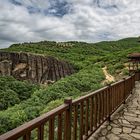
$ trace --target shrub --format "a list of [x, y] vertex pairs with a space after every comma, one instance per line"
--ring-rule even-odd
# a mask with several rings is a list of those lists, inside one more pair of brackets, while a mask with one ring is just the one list
[[7, 109], [7, 108], [19, 103], [20, 101], [19, 97], [18, 99], [18, 94], [12, 90], [8, 89], [4, 90], [6, 91], [0, 90], [0, 110], [2, 110]]

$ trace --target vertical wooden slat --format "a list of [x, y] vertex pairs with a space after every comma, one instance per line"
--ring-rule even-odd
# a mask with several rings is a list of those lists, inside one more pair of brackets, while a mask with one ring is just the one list
[[117, 92], [116, 88], [114, 92], [115, 92], [115, 95], [114, 99], [115, 101], [114, 106], [115, 110], [118, 106], [118, 97], [121, 92], [122, 91]]
[[[139, 79], [139, 73], [137, 72], [133, 77], [133, 89], [135, 86], [135, 81], [138, 81]], [[137, 75], [137, 80], [135, 80], [135, 76]]]
[[118, 105], [117, 103], [118, 106], [123, 100], [122, 101], [123, 89], [123, 82], [121, 82], [119, 88], [120, 88], [120, 92], [118, 93], [119, 95], [118, 99], [119, 97], [118, 101]]
[[78, 116], [77, 105], [75, 105], [74, 108], [74, 122], [73, 126], [74, 124], [73, 129], [73, 140], [76, 140], [77, 138], [77, 124]]
[[38, 140], [44, 140], [44, 125], [41, 125], [39, 126], [37, 132], [38, 130]]
[[96, 97], [97, 101], [96, 104], [97, 102], [97, 115], [96, 113], [97, 117], [97, 127], [99, 124], [100, 119], [99, 115], [100, 107], [99, 94], [95, 95], [98, 97]]
[[92, 133], [93, 129], [93, 97], [91, 97], [90, 100], [90, 130]]
[[119, 100], [117, 104], [118, 106], [121, 102], [122, 104], [123, 99], [122, 101], [123, 89], [123, 81], [122, 83], [121, 81], [120, 85], [119, 89], [120, 87], [120, 92], [118, 93], [119, 95]]
[[93, 111], [94, 115], [94, 127], [96, 130], [97, 126], [97, 95], [94, 95], [94, 113]]
[[85, 129], [86, 121], [85, 120], [86, 110], [85, 99], [83, 102], [83, 133], [85, 136]]
[[113, 91], [114, 95], [113, 93], [113, 111], [116, 109], [117, 105], [116, 100], [117, 102], [117, 96], [118, 92], [116, 92], [116, 89], [114, 85]]
[[84, 115], [83, 106], [83, 102], [81, 102], [80, 105], [80, 138], [79, 136], [80, 140], [83, 140], [83, 113]]
[[54, 140], [54, 118], [50, 118], [49, 123], [49, 140]]
[[113, 86], [112, 93], [112, 111], [114, 111], [115, 107], [115, 96], [116, 90], [116, 86], [118, 86], [118, 84], [115, 86]]
[[109, 89], [107, 89], [107, 117], [109, 117], [109, 112], [110, 114], [109, 109], [109, 103], [110, 105], [109, 99], [110, 101], [109, 97], [110, 97], [109, 93]]
[[127, 96], [127, 89], [128, 91], [127, 84], [127, 79], [125, 82], [125, 100]]
[[131, 82], [127, 85], [129, 86], [128, 89], [128, 93], [129, 91], [128, 96], [131, 91], [132, 84], [131, 86], [132, 82], [132, 79], [131, 81], [132, 78], [130, 78], [129, 82]]
[[120, 92], [121, 91], [117, 92], [116, 88], [114, 88], [114, 95], [115, 93], [114, 100], [114, 107], [112, 108], [116, 109], [117, 108], [118, 96]]
[[107, 117], [107, 91], [105, 89], [104, 94], [104, 107], [105, 105], [104, 116], [106, 120]]
[[130, 90], [128, 94], [129, 95], [132, 90], [132, 76], [130, 79], [130, 84], [129, 82], [130, 89], [129, 87]]
[[115, 93], [114, 100], [114, 107], [112, 108], [116, 109], [118, 105], [118, 95], [121, 91], [120, 90], [120, 84], [117, 85], [118, 91], [114, 86], [114, 95]]
[[72, 116], [71, 118], [72, 112], [72, 99], [65, 99], [64, 103], [68, 105], [70, 107], [65, 111], [64, 122], [64, 140], [71, 140], [71, 124]]
[[[115, 85], [113, 88], [113, 95], [112, 93], [113, 97], [113, 111], [116, 109], [117, 105], [116, 100], [117, 102], [117, 96], [118, 92], [116, 90]], [[116, 86], [118, 86], [117, 84]]]
[[123, 83], [119, 84], [118, 88], [118, 92], [116, 89], [116, 107], [118, 107], [118, 106], [122, 101], [122, 94], [123, 96], [122, 89], [122, 84]]
[[110, 98], [109, 97], [110, 102], [110, 115], [112, 112], [112, 86], [110, 86], [110, 94], [109, 92]]
[[62, 114], [59, 114], [58, 117], [58, 127], [57, 136], [58, 140], [62, 140]]
[[101, 102], [100, 100], [101, 106], [101, 114], [99, 115], [101, 115], [100, 119], [102, 120], [100, 121], [102, 124], [104, 117], [104, 103], [103, 99], [104, 93], [103, 90], [100, 94], [100, 98]]
[[124, 80], [121, 84], [121, 102], [123, 102], [124, 89]]
[[100, 91], [99, 96], [99, 125], [101, 123], [102, 117], [102, 106], [101, 95], [102, 93]]
[[111, 87], [112, 86], [108, 85], [108, 95], [107, 93], [108, 97], [108, 118], [110, 116], [111, 112]]
[[110, 93], [111, 97], [110, 101], [111, 99], [111, 114], [113, 110], [114, 100], [114, 86], [111, 86], [111, 92]]
[[131, 80], [130, 78], [127, 82], [127, 98], [129, 94], [131, 89], [131, 84], [130, 86], [131, 82], [130, 80]]
[[110, 91], [110, 99], [111, 103], [110, 108], [111, 106], [110, 113], [111, 115], [113, 108], [113, 93], [112, 95], [113, 91], [113, 86], [111, 86]]
[[67, 123], [68, 125], [67, 119], [67, 115], [65, 111], [64, 113], [64, 123], [63, 121], [64, 125], [64, 130], [63, 139], [66, 140], [67, 136], [67, 130], [68, 132], [67, 127]]
[[124, 89], [124, 80], [121, 84], [121, 90], [122, 88], [121, 95], [121, 102], [123, 102]]
[[127, 98], [129, 94], [131, 89], [131, 84], [130, 86], [131, 82], [130, 80], [131, 80], [130, 78], [127, 82]]
[[118, 94], [117, 99], [117, 106], [118, 108], [118, 104], [119, 106], [121, 102], [122, 104], [123, 99], [122, 101], [123, 89], [123, 85], [122, 87], [123, 83], [122, 81], [119, 86], [120, 90], [120, 92], [118, 92], [117, 96]]
[[119, 104], [120, 106], [120, 104], [122, 101], [123, 92], [122, 94], [123, 89], [122, 84], [123, 84], [122, 82], [119, 86], [119, 91], [118, 93], [116, 89], [117, 96], [116, 94], [116, 106], [117, 108]]
[[105, 112], [106, 108], [105, 103], [105, 90], [104, 90], [102, 95], [103, 105], [103, 118], [102, 118], [104, 122], [105, 116]]
[[88, 121], [89, 123], [89, 100], [87, 98], [86, 103], [86, 122], [85, 131], [85, 135], [88, 136], [88, 131], [89, 125]]
[[[116, 109], [120, 103], [121, 101], [121, 96], [119, 95], [122, 95], [122, 91], [121, 93], [122, 88], [119, 92], [117, 92], [116, 88], [115, 90], [115, 107], [114, 105], [115, 109]], [[119, 88], [121, 88], [120, 86], [122, 85], [120, 83]]]
[[117, 108], [119, 104], [120, 105], [121, 102], [122, 104], [122, 98], [123, 94], [122, 90], [123, 92], [123, 85], [122, 87], [123, 82], [122, 81], [119, 85], [119, 92], [115, 91], [117, 92], [117, 99], [116, 106]]
[[106, 109], [106, 119], [108, 116], [108, 90], [107, 88], [105, 92], [106, 94], [106, 99], [105, 97], [106, 101], [105, 99]]
[[23, 136], [23, 140], [31, 140], [31, 133], [32, 132], [28, 133], [27, 134]]
[[125, 87], [126, 81], [125, 77], [124, 79], [123, 77], [123, 103], [125, 103], [126, 91]]

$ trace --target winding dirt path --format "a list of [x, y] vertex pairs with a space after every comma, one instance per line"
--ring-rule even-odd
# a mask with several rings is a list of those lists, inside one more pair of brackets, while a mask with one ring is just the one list
[[104, 74], [106, 78], [107, 79], [103, 82], [114, 82], [115, 80], [115, 78], [107, 72], [107, 66], [103, 67], [105, 68], [102, 68]]

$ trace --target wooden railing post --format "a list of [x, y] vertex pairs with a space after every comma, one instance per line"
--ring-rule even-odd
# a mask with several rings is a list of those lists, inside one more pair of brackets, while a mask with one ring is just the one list
[[111, 121], [111, 118], [110, 117], [112, 116], [110, 115], [112, 110], [111, 105], [111, 101], [112, 103], [111, 98], [111, 94], [110, 87], [111, 89], [111, 84], [108, 84], [108, 90], [109, 98], [108, 105], [108, 109], [109, 113], [108, 120]]
[[123, 95], [124, 100], [123, 98], [124, 102], [123, 102], [125, 105], [126, 101], [125, 103], [126, 95], [126, 84], [125, 83], [126, 79], [124, 78], [123, 77], [124, 83], [124, 97]]
[[64, 103], [68, 105], [69, 105], [69, 107], [66, 111], [65, 118], [65, 120], [64, 125], [65, 123], [64, 130], [64, 140], [71, 140], [71, 127], [72, 113], [72, 99], [70, 98], [68, 98], [64, 100]]

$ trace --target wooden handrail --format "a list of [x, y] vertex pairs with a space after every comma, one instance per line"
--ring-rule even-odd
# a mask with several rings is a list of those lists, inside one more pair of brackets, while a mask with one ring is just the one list
[[11, 140], [18, 139], [18, 138], [23, 136], [27, 133], [31, 132], [33, 129], [37, 128], [41, 125], [48, 121], [49, 119], [54, 117], [59, 114], [63, 113], [65, 110], [69, 109], [69, 105], [65, 104], [64, 104], [59, 107], [45, 114], [43, 114], [43, 115], [28, 122], [8, 132], [0, 136], [0, 140]]
[[[54, 139], [60, 140], [64, 139], [65, 140], [78, 140], [76, 139], [84, 140], [89, 138], [107, 119], [110, 119], [110, 117], [119, 106], [123, 103], [125, 103], [125, 101], [130, 94], [131, 94], [133, 89], [135, 85], [135, 81], [136, 81], [140, 80], [140, 72], [136, 72], [136, 73], [124, 79], [105, 87], [100, 89], [80, 98], [73, 101], [70, 99], [65, 100], [63, 105], [47, 113], [16, 128], [0, 136], [0, 140], [16, 140], [20, 138], [23, 138], [23, 140], [30, 140], [34, 138], [38, 139], [39, 140], [45, 140], [47, 136], [49, 140], [56, 140]], [[34, 131], [38, 131], [35, 134]]]
[[109, 87], [107, 86], [104, 87], [93, 92], [87, 95], [86, 95], [74, 100], [72, 103], [73, 105], [78, 103], [82, 101], [83, 100], [85, 100], [91, 97], [96, 94], [98, 94], [98, 93], [103, 91]]

